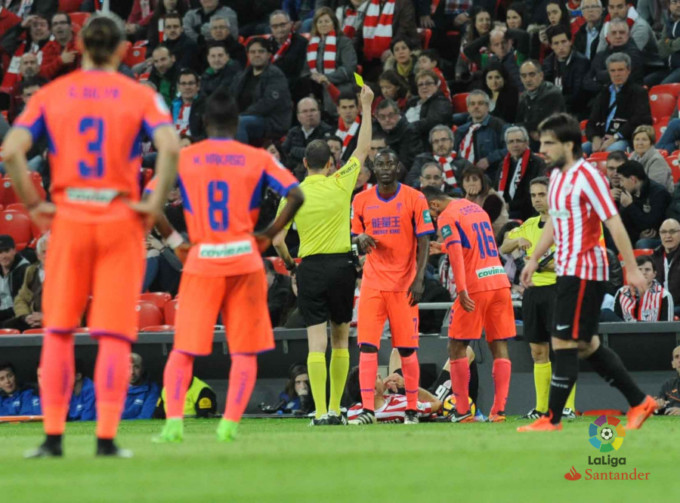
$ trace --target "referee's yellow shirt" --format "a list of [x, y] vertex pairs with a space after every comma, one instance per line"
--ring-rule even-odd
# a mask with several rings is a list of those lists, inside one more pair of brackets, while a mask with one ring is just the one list
[[[300, 240], [300, 245], [298, 256], [302, 258], [313, 255], [346, 253], [351, 251], [350, 220], [351, 198], [362, 165], [356, 157], [351, 157], [347, 163], [339, 170], [328, 177], [320, 174], [307, 176], [299, 186], [305, 197], [304, 203], [295, 216], [294, 220]], [[286, 201], [282, 200], [279, 209], [280, 212]]]
[[[508, 238], [513, 239], [517, 239], [521, 237], [525, 239], [531, 243], [531, 247], [526, 251], [528, 258], [532, 254], [540, 238], [543, 231], [543, 225], [539, 226], [540, 222], [540, 215], [526, 220], [522, 225], [511, 230], [508, 234]], [[535, 272], [532, 277], [533, 286], [548, 286], [556, 283], [556, 274], [554, 270], [543, 270], [539, 272]], [[553, 245], [540, 260], [555, 252], [555, 245]], [[551, 261], [552, 265], [555, 262]]]

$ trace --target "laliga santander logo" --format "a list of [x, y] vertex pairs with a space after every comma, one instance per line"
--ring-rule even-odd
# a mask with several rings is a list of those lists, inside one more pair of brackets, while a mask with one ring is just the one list
[[592, 446], [603, 453], [614, 451], [619, 449], [623, 442], [626, 433], [624, 428], [619, 419], [613, 416], [600, 415], [589, 427], [589, 441]]

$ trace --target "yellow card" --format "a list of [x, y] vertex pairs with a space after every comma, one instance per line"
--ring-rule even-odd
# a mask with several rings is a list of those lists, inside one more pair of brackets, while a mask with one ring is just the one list
[[364, 82], [362, 76], [355, 72], [354, 74], [355, 80], [357, 84], [359, 87], [363, 87], [364, 86]]

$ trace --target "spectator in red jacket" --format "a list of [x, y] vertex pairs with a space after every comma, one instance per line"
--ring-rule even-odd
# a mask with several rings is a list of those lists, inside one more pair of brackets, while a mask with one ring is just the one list
[[68, 73], [78, 68], [80, 65], [81, 56], [77, 48], [74, 34], [71, 22], [70, 15], [63, 13], [57, 13], [52, 17], [51, 24], [52, 32], [54, 39], [47, 43], [43, 49], [43, 56], [39, 74], [49, 80]]

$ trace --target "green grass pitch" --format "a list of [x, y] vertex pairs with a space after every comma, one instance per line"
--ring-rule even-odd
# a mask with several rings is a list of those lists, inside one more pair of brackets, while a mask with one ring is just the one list
[[[237, 440], [229, 445], [216, 442], [216, 420], [187, 420], [183, 444], [153, 445], [149, 439], [161, 429], [162, 421], [123, 422], [119, 435], [119, 445], [134, 450], [134, 459], [94, 459], [94, 423], [68, 424], [64, 459], [22, 460], [22, 451], [37, 446], [43, 436], [41, 424], [0, 424], [0, 499], [4, 502], [209, 502], [375, 502], [458, 501], [463, 494], [466, 502], [596, 502], [663, 501], [676, 492], [680, 421], [674, 417], [653, 417], [638, 431], [628, 432], [615, 457], [626, 457], [626, 466], [588, 466], [588, 458], [601, 456], [588, 442], [588, 424], [595, 418], [582, 418], [566, 425], [562, 433], [518, 434], [514, 429], [525, 422], [510, 418], [506, 424], [433, 424], [311, 428], [305, 420], [243, 420]], [[649, 481], [585, 481], [586, 468], [610, 472], [650, 472]], [[563, 476], [573, 466], [584, 478], [568, 482]]]

